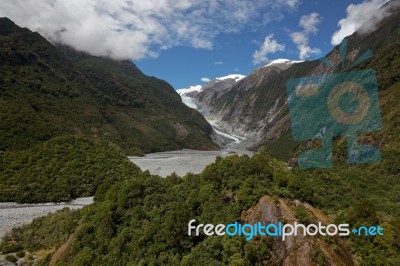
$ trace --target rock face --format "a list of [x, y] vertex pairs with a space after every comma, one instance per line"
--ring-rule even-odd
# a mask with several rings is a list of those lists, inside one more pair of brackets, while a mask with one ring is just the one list
[[[324, 265], [357, 265], [352, 256], [349, 250], [341, 238], [337, 236], [326, 238], [318, 235], [314, 236], [306, 236], [300, 234], [297, 236], [287, 236], [284, 242], [280, 237], [273, 237], [272, 244], [272, 253], [269, 260], [265, 261], [265, 265], [285, 265], [289, 266], [296, 265], [319, 265], [322, 261]], [[291, 202], [282, 199], [276, 200], [269, 196], [263, 196], [255, 206], [242, 213], [241, 220], [246, 223], [254, 224], [260, 221], [264, 224], [283, 222], [292, 224], [295, 222], [301, 223], [295, 214], [300, 210], [312, 219], [312, 223], [316, 223], [321, 222], [324, 226], [332, 222], [319, 210], [306, 203], [303, 203], [297, 200]]]
[[[244, 143], [244, 147], [250, 147], [257, 143], [262, 139], [264, 131], [279, 122], [285, 112], [285, 94], [284, 90], [272, 89], [266, 92], [260, 90], [267, 83], [281, 72], [300, 62], [283, 59], [278, 59], [271, 62], [264, 66], [257, 69], [248, 76], [236, 75], [231, 75], [221, 78], [217, 78], [207, 83], [203, 86], [194, 86], [178, 91], [181, 96], [184, 103], [191, 107], [196, 109], [214, 126], [220, 131], [231, 135], [240, 137], [240, 141], [247, 139]], [[288, 117], [284, 115], [283, 120], [280, 124], [288, 125]], [[267, 95], [259, 95], [260, 92]], [[279, 132], [273, 134], [279, 134]]]
[[232, 74], [223, 77], [219, 77], [203, 85], [199, 85], [191, 86], [185, 89], [177, 90], [183, 101], [187, 106], [197, 110], [201, 113], [212, 126], [214, 130], [213, 139], [217, 143], [222, 147], [227, 148], [233, 145], [236, 145], [246, 139], [246, 137], [240, 134], [235, 133], [231, 131], [223, 125], [221, 125], [221, 116], [216, 110], [215, 106], [221, 96], [228, 92], [233, 87], [245, 77], [245, 76], [238, 74]]
[[211, 102], [212, 109], [212, 113], [219, 118], [221, 127], [233, 134], [244, 136], [258, 142], [260, 141], [266, 128], [270, 127], [270, 125], [276, 124], [281, 118], [281, 114], [284, 113], [285, 95], [284, 87], [276, 86], [276, 82], [272, 82], [273, 88], [269, 90], [264, 90], [271, 80], [281, 72], [286, 70], [296, 63], [288, 60], [277, 60], [276, 62], [272, 62], [263, 67], [257, 69], [244, 79], [240, 81], [231, 88], [217, 98], [214, 102]]

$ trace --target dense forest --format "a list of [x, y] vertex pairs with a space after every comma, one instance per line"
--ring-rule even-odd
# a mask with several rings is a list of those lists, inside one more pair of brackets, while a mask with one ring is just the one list
[[[22, 250], [31, 256], [39, 254], [43, 264], [49, 263], [55, 250], [63, 244], [71, 235], [73, 240], [68, 248], [60, 257], [59, 265], [239, 265], [260, 265], [268, 262], [273, 251], [271, 239], [267, 237], [246, 242], [245, 237], [211, 236], [188, 237], [187, 232], [188, 220], [195, 219], [201, 223], [228, 223], [241, 220], [241, 213], [255, 204], [263, 195], [271, 195], [276, 198], [299, 199], [308, 201], [328, 212], [336, 222], [346, 222], [353, 226], [379, 224], [384, 227], [385, 233], [384, 237], [350, 237], [346, 240], [360, 265], [395, 265], [400, 262], [400, 217], [395, 205], [398, 195], [398, 188], [395, 184], [389, 185], [399, 174], [399, 164], [394, 164], [394, 159], [389, 157], [379, 166], [349, 166], [343, 165], [337, 170], [288, 170], [285, 164], [274, 159], [265, 153], [261, 153], [252, 157], [236, 155], [224, 158], [219, 158], [199, 175], [189, 174], [181, 178], [174, 174], [166, 178], [151, 175], [147, 172], [141, 172], [114, 185], [106, 192], [98, 190], [96, 203], [78, 211], [65, 210], [36, 220], [30, 225], [14, 230], [0, 246], [4, 254]], [[316, 252], [314, 260], [323, 264], [324, 256]], [[301, 221], [307, 220], [303, 212], [297, 212], [297, 218]], [[373, 182], [375, 178], [386, 178], [381, 182]], [[331, 240], [326, 239], [327, 244], [334, 245]], [[372, 172], [369, 176], [365, 172]]]
[[118, 146], [106, 141], [87, 137], [69, 136], [59, 136], [26, 150], [4, 152], [0, 154], [0, 202], [14, 201], [27, 203], [40, 202], [54, 202], [67, 201], [74, 198], [93, 195], [98, 191], [103, 191], [113, 184], [131, 176], [138, 172], [139, 168], [130, 162]]

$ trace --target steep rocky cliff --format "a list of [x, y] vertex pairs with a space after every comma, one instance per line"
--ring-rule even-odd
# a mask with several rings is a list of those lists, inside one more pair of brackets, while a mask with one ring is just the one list
[[[281, 265], [285, 266], [298, 265], [357, 265], [348, 247], [344, 244], [343, 239], [336, 236], [327, 238], [319, 235], [310, 237], [300, 234], [297, 236], [288, 236], [284, 241], [279, 237], [274, 237], [271, 244], [271, 253], [268, 260], [264, 261], [264, 265]], [[260, 199], [258, 203], [243, 213], [241, 218], [245, 223], [255, 224], [260, 221], [264, 224], [276, 224], [283, 221], [290, 224], [311, 222], [316, 224], [320, 221], [322, 225], [332, 224], [331, 220], [319, 210], [308, 204], [297, 200], [291, 201], [280, 199], [275, 199], [269, 196], [265, 196]]]

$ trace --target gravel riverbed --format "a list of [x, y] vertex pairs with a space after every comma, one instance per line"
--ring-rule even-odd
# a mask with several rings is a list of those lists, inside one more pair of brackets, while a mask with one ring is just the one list
[[30, 223], [34, 219], [38, 217], [48, 215], [46, 214], [52, 213], [67, 207], [71, 209], [78, 209], [90, 204], [93, 203], [93, 197], [88, 197], [84, 198], [79, 198], [70, 202], [56, 203], [25, 204], [21, 204], [10, 202], [0, 203], [0, 239], [8, 232], [13, 228], [26, 224]]
[[221, 156], [223, 157], [235, 154], [241, 155], [246, 154], [250, 156], [254, 153], [252, 151], [236, 149], [216, 151], [202, 151], [185, 149], [183, 150], [166, 152], [162, 152], [146, 154], [144, 157], [128, 157], [131, 161], [137, 165], [143, 170], [149, 170], [151, 174], [158, 175], [165, 177], [175, 172], [177, 175], [182, 176], [189, 172], [196, 174], [200, 173], [205, 167], [207, 165], [215, 161], [217, 156]]

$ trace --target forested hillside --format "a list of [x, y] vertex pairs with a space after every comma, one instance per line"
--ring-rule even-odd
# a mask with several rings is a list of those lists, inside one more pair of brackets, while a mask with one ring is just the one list
[[[189, 174], [183, 177], [172, 175], [166, 178], [140, 173], [114, 185], [105, 194], [99, 191], [98, 202], [79, 211], [65, 211], [38, 219], [30, 225], [15, 230], [0, 246], [4, 254], [12, 253], [21, 250], [40, 256], [43, 265], [47, 265], [54, 255], [60, 265], [258, 265], [268, 265], [276, 263], [281, 253], [275, 238], [269, 237], [255, 238], [247, 242], [244, 236], [187, 236], [187, 224], [192, 218], [201, 223], [225, 224], [237, 221], [242, 223], [252, 219], [259, 220], [257, 216], [251, 217], [251, 208], [265, 195], [273, 196], [268, 209], [275, 208], [291, 209], [291, 216], [304, 224], [327, 219], [311, 213], [308, 209], [292, 202], [297, 199], [307, 201], [327, 212], [335, 222], [346, 222], [352, 226], [381, 224], [385, 231], [384, 237], [364, 237], [350, 236], [341, 240], [331, 237], [317, 238], [321, 246], [316, 245], [316, 240], [296, 239], [296, 243], [314, 246], [306, 260], [312, 265], [324, 265], [330, 261], [347, 260], [346, 265], [357, 263], [364, 265], [397, 265], [400, 261], [399, 215], [395, 205], [399, 188], [388, 183], [398, 174], [390, 173], [393, 169], [390, 162], [385, 162], [380, 168], [372, 166], [356, 168], [360, 176], [338, 177], [339, 170], [307, 172], [289, 171], [284, 164], [265, 154], [258, 154], [251, 158], [247, 156], [219, 158], [199, 175]], [[300, 260], [304, 254], [301, 249], [290, 256]], [[372, 169], [371, 174], [362, 179], [366, 182], [358, 182], [359, 178]], [[341, 252], [354, 254], [354, 260], [345, 255]], [[276, 217], [282, 221], [290, 222], [283, 217]], [[273, 213], [267, 213], [270, 219]]]
[[14, 201], [27, 203], [38, 202], [59, 202], [86, 196], [92, 196], [98, 191], [105, 191], [113, 184], [123, 180], [139, 172], [139, 168], [130, 162], [117, 145], [106, 141], [87, 137], [69, 136], [57, 137], [26, 150], [20, 151], [12, 151], [1, 153], [0, 160], [0, 202]]
[[131, 61], [114, 61], [77, 52], [65, 46], [54, 46], [37, 33], [19, 27], [7, 18], [0, 18], [0, 151], [23, 150], [56, 136], [68, 134], [91, 136], [108, 140], [117, 144], [129, 155], [140, 154], [157, 151], [172, 150], [184, 148], [201, 149], [214, 149], [218, 147], [210, 140], [211, 127], [199, 113], [185, 106], [179, 96], [169, 84], [156, 78], [145, 76]]

